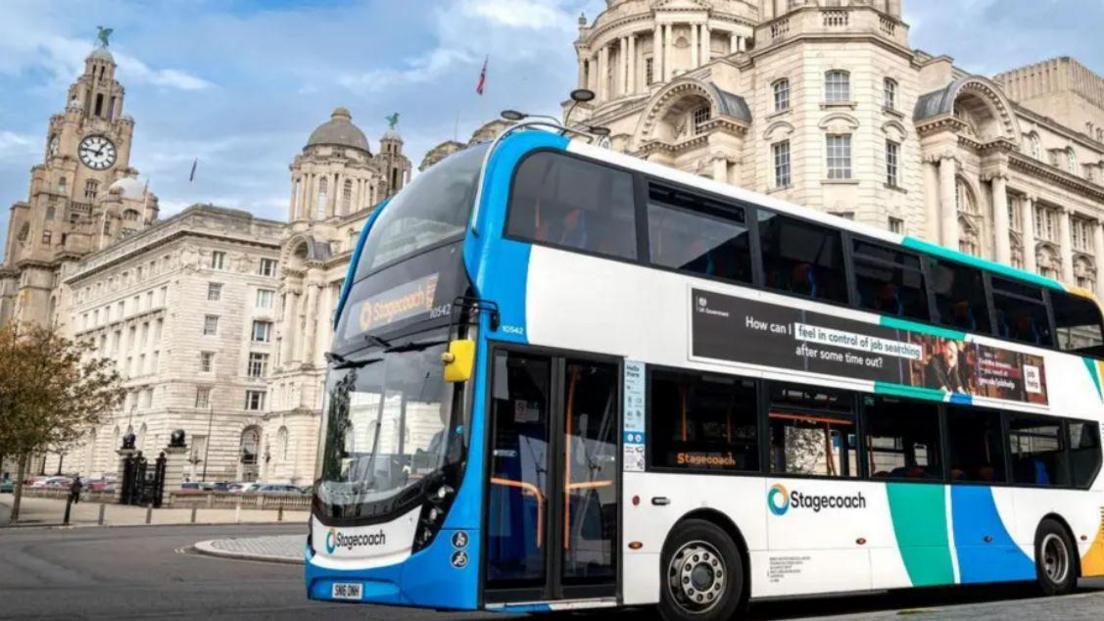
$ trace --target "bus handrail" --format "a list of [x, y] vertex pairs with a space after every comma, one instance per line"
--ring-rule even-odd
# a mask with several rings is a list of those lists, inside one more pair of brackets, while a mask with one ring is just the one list
[[504, 478], [493, 477], [489, 480], [491, 484], [520, 489], [525, 493], [534, 496], [538, 502], [537, 513], [537, 528], [536, 539], [537, 547], [541, 549], [543, 542], [543, 528], [544, 498], [540, 489], [535, 485], [531, 483]]

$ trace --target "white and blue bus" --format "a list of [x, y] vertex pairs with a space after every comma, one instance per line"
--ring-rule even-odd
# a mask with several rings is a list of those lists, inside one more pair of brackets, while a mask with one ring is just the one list
[[1104, 575], [1104, 477], [1100, 477], [1104, 337], [1099, 306], [1087, 292], [1068, 290], [1058, 282], [599, 148], [588, 137], [522, 123], [492, 142], [454, 154], [425, 173], [375, 212], [360, 237], [339, 306], [328, 375], [305, 574], [309, 598], [446, 609], [529, 611], [655, 604], [667, 619], [728, 619], [757, 598], [1032, 580], [1050, 595], [1070, 592], [1080, 576]]

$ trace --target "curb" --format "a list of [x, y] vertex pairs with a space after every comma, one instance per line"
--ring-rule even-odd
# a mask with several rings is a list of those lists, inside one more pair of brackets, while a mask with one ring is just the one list
[[277, 526], [281, 525], [296, 526], [306, 526], [306, 522], [285, 521], [281, 522], [265, 521], [252, 522], [248, 521], [234, 522], [198, 522], [162, 523], [112, 524], [80, 523], [72, 523], [68, 525], [57, 523], [19, 522], [15, 524], [0, 524], [0, 533], [7, 529], [66, 529], [105, 528], [115, 528], [197, 526]]
[[221, 549], [214, 546], [215, 542], [221, 540], [208, 540], [195, 543], [192, 549], [197, 553], [208, 556], [238, 560], [249, 560], [294, 565], [303, 565], [305, 561], [301, 558], [255, 553], [239, 552]]

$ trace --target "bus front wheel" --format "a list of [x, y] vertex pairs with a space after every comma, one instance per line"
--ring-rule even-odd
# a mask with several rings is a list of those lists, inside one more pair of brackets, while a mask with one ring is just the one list
[[743, 601], [744, 567], [741, 552], [725, 531], [711, 522], [698, 519], [690, 519], [678, 524], [664, 546], [662, 592], [658, 610], [666, 621], [726, 621], [734, 616]]
[[1041, 523], [1036, 534], [1035, 553], [1038, 582], [1045, 595], [1063, 595], [1071, 593], [1077, 585], [1077, 562], [1076, 551], [1065, 529], [1055, 520], [1047, 519]]

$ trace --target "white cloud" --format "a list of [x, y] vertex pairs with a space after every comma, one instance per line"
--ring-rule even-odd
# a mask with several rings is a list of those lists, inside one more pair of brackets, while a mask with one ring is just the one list
[[481, 18], [499, 25], [513, 28], [544, 29], [550, 28], [564, 30], [572, 29], [571, 16], [556, 3], [542, 2], [534, 0], [464, 0], [460, 6], [462, 14]]
[[20, 134], [6, 130], [0, 130], [0, 159], [17, 158], [23, 158], [27, 155], [36, 152], [39, 139], [25, 134]]
[[407, 60], [403, 69], [377, 69], [357, 74], [346, 74], [338, 77], [338, 83], [355, 92], [363, 94], [382, 91], [395, 86], [428, 82], [442, 75], [456, 64], [470, 64], [478, 61], [478, 58], [469, 52], [439, 47], [422, 56]]

